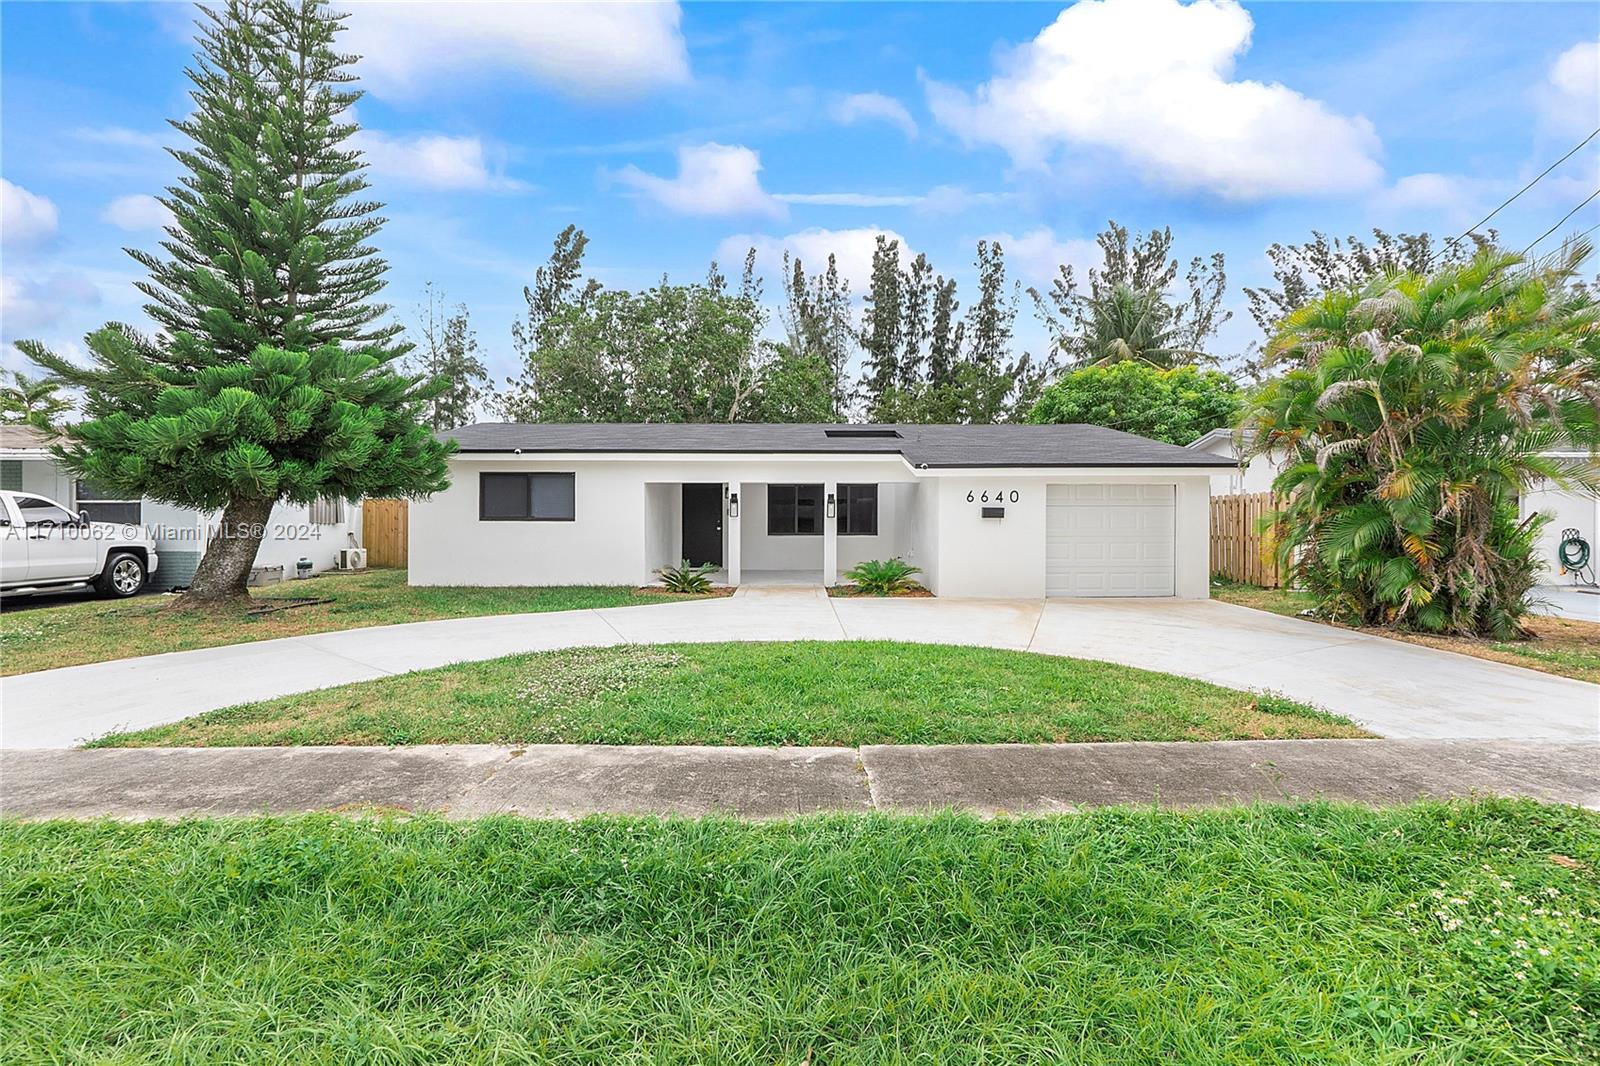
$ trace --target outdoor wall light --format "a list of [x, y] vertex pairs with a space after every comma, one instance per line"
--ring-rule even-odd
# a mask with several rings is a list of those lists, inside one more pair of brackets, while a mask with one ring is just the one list
[[826, 517], [830, 519], [835, 517], [835, 493], [828, 493], [826, 497]]
[[739, 496], [737, 492], [729, 493], [729, 517], [734, 518], [739, 518]]

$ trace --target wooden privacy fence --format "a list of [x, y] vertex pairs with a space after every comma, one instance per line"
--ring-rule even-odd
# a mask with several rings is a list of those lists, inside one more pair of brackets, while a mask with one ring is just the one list
[[369, 499], [363, 501], [362, 542], [368, 553], [367, 566], [406, 568], [408, 559], [408, 501], [404, 499]]
[[1264, 587], [1281, 587], [1283, 576], [1271, 548], [1270, 539], [1257, 532], [1259, 521], [1264, 514], [1276, 508], [1276, 500], [1271, 493], [1212, 496], [1211, 503], [1210, 565], [1212, 573], [1237, 581]]

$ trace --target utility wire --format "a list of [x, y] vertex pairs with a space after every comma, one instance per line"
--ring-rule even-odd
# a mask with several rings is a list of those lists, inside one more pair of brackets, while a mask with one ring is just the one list
[[1530, 189], [1555, 169], [1600, 135], [1599, 126], [1582, 141], [1553, 163], [1537, 176], [1476, 223], [1459, 235], [1447, 242], [1434, 257], [1430, 257], [1428, 265], [1431, 267], [1433, 259], [1439, 254], [1444, 254], [1447, 249], [1455, 246]]
[[1569, 219], [1584, 207], [1600, 196], [1600, 188], [1598, 188], [1560, 219], [1557, 223], [1548, 229], [1523, 249], [1519, 256], [1525, 256], [1535, 246], [1558, 229]]

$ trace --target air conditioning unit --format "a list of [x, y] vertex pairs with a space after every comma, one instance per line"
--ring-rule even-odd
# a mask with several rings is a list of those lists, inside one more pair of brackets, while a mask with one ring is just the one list
[[365, 569], [367, 565], [367, 548], [346, 548], [339, 550], [337, 560], [337, 568], [341, 570], [352, 570]]

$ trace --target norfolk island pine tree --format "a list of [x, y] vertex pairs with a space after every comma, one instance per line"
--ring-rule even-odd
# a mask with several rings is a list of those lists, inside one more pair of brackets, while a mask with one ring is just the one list
[[422, 422], [422, 408], [446, 383], [398, 372], [400, 326], [379, 324], [389, 307], [375, 301], [388, 266], [368, 243], [381, 226], [378, 203], [360, 197], [366, 186], [360, 153], [344, 145], [358, 127], [342, 118], [361, 94], [350, 87], [354, 59], [334, 47], [344, 16], [330, 13], [322, 0], [232, 0], [223, 8], [199, 7], [199, 50], [190, 70], [194, 114], [171, 124], [191, 143], [170, 150], [186, 172], [161, 200], [174, 216], [158, 253], [128, 249], [150, 276], [138, 284], [163, 335], [152, 339], [114, 322], [87, 337], [92, 364], [83, 368], [28, 340], [18, 348], [59, 380], [82, 390], [84, 420], [68, 428], [55, 453], [69, 470], [102, 486], [203, 511], [221, 510], [221, 518], [183, 602], [208, 603], [241, 598], [275, 503], [341, 497], [426, 495], [446, 486], [449, 445], [435, 440]]

